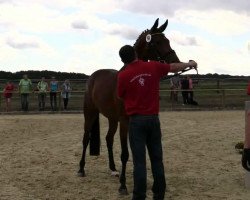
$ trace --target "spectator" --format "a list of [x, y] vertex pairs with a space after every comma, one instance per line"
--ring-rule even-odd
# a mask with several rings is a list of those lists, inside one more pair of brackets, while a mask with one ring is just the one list
[[66, 79], [62, 85], [62, 90], [61, 94], [64, 102], [64, 110], [67, 110], [68, 103], [70, 95], [70, 92], [72, 89], [70, 85], [70, 83], [68, 79]]
[[51, 109], [52, 111], [56, 111], [57, 109], [57, 99], [58, 85], [58, 81], [54, 79], [56, 78], [54, 77], [52, 77], [52, 80], [50, 82], [50, 99]]
[[170, 99], [173, 101], [178, 102], [178, 91], [180, 88], [180, 79], [178, 73], [175, 73], [175, 76], [170, 79], [170, 90], [171, 88]]
[[20, 80], [19, 85], [19, 92], [21, 96], [21, 105], [22, 111], [28, 111], [29, 107], [29, 95], [32, 91], [32, 83], [30, 79], [29, 80], [27, 74], [24, 74], [23, 77], [24, 78]]
[[250, 80], [248, 83], [247, 90], [247, 94], [250, 95]]
[[11, 109], [11, 101], [12, 93], [14, 89], [14, 86], [11, 81], [7, 81], [7, 82], [4, 88], [3, 93], [5, 98], [6, 104], [6, 112], [9, 112]]
[[189, 104], [188, 103], [188, 97], [189, 83], [189, 79], [188, 81], [187, 76], [183, 76], [185, 77], [181, 80], [182, 97], [183, 97], [183, 105]]
[[193, 95], [193, 81], [189, 75], [187, 78], [189, 83], [188, 98], [188, 103], [194, 105], [198, 105], [198, 104], [195, 100], [194, 102]]
[[39, 107], [39, 111], [44, 111], [45, 107], [46, 94], [48, 89], [48, 85], [46, 81], [45, 82], [45, 77], [42, 77], [40, 83], [39, 81], [37, 87], [38, 91], [38, 95]]
[[[245, 137], [243, 150], [242, 157], [241, 159], [243, 168], [246, 169], [250, 174], [250, 119], [249, 106], [249, 102], [246, 102], [245, 120]], [[247, 94], [250, 95], [250, 80], [248, 83], [247, 90]]]

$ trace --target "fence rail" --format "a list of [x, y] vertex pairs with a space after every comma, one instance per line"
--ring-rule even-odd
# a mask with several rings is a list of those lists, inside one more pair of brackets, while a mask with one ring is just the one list
[[[171, 90], [167, 89], [159, 89], [160, 95], [160, 110], [174, 110], [197, 109], [244, 109], [244, 101], [250, 100], [250, 96], [247, 96], [245, 89], [215, 89], [193, 89], [194, 95], [194, 99], [198, 102], [198, 106], [187, 105], [183, 106], [182, 101], [181, 90], [178, 90], [178, 102], [170, 99], [170, 94]], [[76, 111], [83, 111], [83, 99], [85, 91], [81, 90], [82, 91], [72, 91], [68, 106], [69, 110]], [[29, 99], [29, 111], [38, 111], [38, 92], [31, 92]], [[11, 111], [21, 111], [20, 97], [19, 93], [15, 91], [12, 98], [11, 103]], [[0, 112], [5, 112], [5, 100], [2, 92], [0, 92]], [[63, 110], [63, 103], [60, 91], [57, 93], [58, 107], [59, 112]], [[46, 98], [46, 110], [50, 112], [50, 105], [49, 92]]]
[[[77, 111], [83, 110], [83, 99], [85, 91], [71, 91], [71, 96], [69, 99], [69, 110], [79, 110]], [[39, 92], [35, 91], [29, 93], [29, 111], [36, 111], [40, 110], [38, 105], [39, 104], [38, 97]], [[16, 91], [12, 92], [13, 95], [11, 99], [11, 110], [14, 111], [21, 111], [21, 100], [20, 93]], [[59, 111], [59, 112], [63, 110], [63, 103], [61, 95], [61, 92], [57, 92], [57, 111]], [[0, 91], [0, 112], [4, 112], [5, 110], [5, 98], [2, 91], [1, 93]], [[50, 103], [50, 96], [48, 91], [46, 94], [46, 101], [45, 107], [46, 112], [51, 110]]]
[[[245, 101], [250, 98], [250, 96], [247, 96], [246, 91], [245, 89], [219, 89], [215, 88], [217, 89], [195, 89], [193, 90], [194, 94], [194, 100], [198, 101], [199, 106], [185, 106], [186, 108], [191, 109], [240, 109], [244, 109], [244, 101]], [[170, 100], [170, 95], [168, 94], [172, 91], [170, 90], [160, 90], [161, 101], [161, 108], [169, 108], [173, 110], [181, 108], [182, 102], [181, 90], [178, 90], [179, 94], [179, 101], [177, 102], [173, 101], [175, 100]], [[167, 101], [165, 100], [169, 100], [170, 103], [166, 103]]]

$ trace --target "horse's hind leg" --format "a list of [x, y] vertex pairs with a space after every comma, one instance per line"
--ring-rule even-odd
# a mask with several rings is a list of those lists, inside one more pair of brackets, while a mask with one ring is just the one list
[[126, 185], [126, 166], [129, 156], [128, 146], [127, 142], [128, 132], [128, 118], [124, 117], [120, 119], [120, 139], [122, 151], [121, 156], [122, 166], [122, 170], [120, 176], [120, 184], [119, 193], [122, 195], [127, 195], [128, 193]]
[[99, 113], [96, 111], [89, 112], [84, 110], [85, 123], [84, 124], [84, 134], [82, 142], [83, 146], [82, 155], [80, 163], [80, 168], [78, 172], [78, 175], [84, 177], [85, 175], [85, 169], [84, 171], [85, 164], [86, 150], [90, 140], [91, 129], [95, 121], [99, 116]]
[[118, 126], [118, 122], [117, 120], [109, 119], [108, 118], [109, 124], [109, 128], [108, 132], [106, 136], [106, 142], [108, 151], [109, 161], [109, 167], [112, 172], [112, 175], [117, 176], [118, 174], [116, 170], [115, 163], [114, 164], [113, 148], [114, 136], [116, 132]]

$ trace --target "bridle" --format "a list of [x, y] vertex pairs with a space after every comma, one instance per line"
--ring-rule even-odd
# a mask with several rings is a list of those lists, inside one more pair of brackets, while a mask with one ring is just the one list
[[[172, 55], [176, 55], [175, 51], [172, 49], [163, 56], [165, 57], [162, 57], [160, 53], [156, 47], [156, 45], [152, 40], [152, 36], [157, 35], [163, 35], [164, 37], [166, 36], [162, 33], [156, 33], [150, 34], [150, 33], [146, 35], [147, 49], [147, 50], [151, 51], [149, 50], [153, 51], [156, 56], [157, 59], [155, 60], [163, 63], [166, 63], [166, 58]], [[171, 78], [177, 76], [178, 76], [190, 70], [195, 69], [198, 76], [198, 70], [194, 68], [189, 68], [187, 69], [186, 69], [174, 74], [174, 75], [167, 76], [167, 78]]]
[[147, 34], [146, 36], [147, 48], [145, 48], [149, 51], [152, 51], [156, 56], [157, 59], [156, 60], [163, 63], [166, 63], [166, 58], [172, 55], [176, 55], [175, 51], [172, 49], [165, 54], [164, 57], [162, 57], [159, 51], [156, 47], [157, 46], [152, 40], [152, 36], [157, 35], [163, 35], [164, 37], [166, 36], [162, 33], [155, 33], [151, 34]]

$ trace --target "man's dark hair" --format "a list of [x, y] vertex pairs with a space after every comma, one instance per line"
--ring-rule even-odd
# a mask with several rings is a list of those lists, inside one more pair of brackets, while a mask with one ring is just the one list
[[120, 48], [122, 49], [119, 50], [119, 54], [123, 63], [126, 64], [127, 64], [135, 60], [136, 58], [136, 53], [134, 48], [133, 47], [129, 45], [126, 45]]

